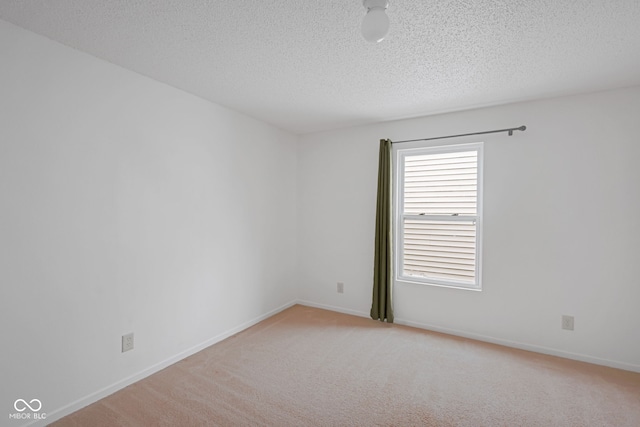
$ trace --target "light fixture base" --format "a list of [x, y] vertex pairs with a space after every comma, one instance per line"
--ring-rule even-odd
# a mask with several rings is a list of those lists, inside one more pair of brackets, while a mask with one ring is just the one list
[[386, 10], [387, 9], [389, 5], [389, 1], [387, 0], [363, 0], [363, 5], [367, 10], [376, 9], [382, 9]]

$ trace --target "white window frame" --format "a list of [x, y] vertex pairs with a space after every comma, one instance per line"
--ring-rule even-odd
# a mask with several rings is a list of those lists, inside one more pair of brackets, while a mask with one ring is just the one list
[[[483, 189], [483, 142], [432, 145], [422, 142], [423, 143], [399, 144], [393, 146], [394, 181], [393, 196], [393, 217], [395, 234], [394, 245], [394, 278], [396, 282], [418, 284], [453, 288], [480, 291], [482, 290], [482, 269]], [[451, 280], [403, 275], [404, 253], [403, 219], [410, 216], [405, 216], [403, 211], [404, 205], [404, 166], [406, 157], [416, 155], [447, 153], [461, 151], [477, 151], [477, 214], [475, 218], [476, 224], [475, 269], [475, 280], [473, 284]], [[419, 219], [453, 220], [468, 221], [470, 216], [425, 216], [419, 215]]]

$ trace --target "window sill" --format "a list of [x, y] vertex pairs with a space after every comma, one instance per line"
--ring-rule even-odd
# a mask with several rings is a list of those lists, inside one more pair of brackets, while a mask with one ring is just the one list
[[412, 280], [407, 278], [395, 278], [394, 284], [400, 284], [428, 286], [456, 289], [470, 291], [482, 292], [482, 286], [474, 286], [459, 284], [450, 283], [450, 284], [427, 281]]

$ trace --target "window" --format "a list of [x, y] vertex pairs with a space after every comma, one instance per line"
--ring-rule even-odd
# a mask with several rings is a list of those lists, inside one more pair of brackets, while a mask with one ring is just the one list
[[481, 290], [480, 268], [482, 193], [482, 143], [430, 147], [396, 149], [396, 183], [394, 217], [397, 231], [396, 236], [395, 264], [396, 280], [409, 282]]

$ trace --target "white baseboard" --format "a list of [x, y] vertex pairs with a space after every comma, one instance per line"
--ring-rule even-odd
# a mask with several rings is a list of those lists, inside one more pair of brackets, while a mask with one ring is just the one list
[[292, 301], [220, 334], [154, 365], [104, 388], [79, 399], [63, 407], [48, 413], [46, 419], [33, 422], [25, 425], [34, 427], [39, 426], [44, 426], [87, 406], [155, 373], [177, 362], [252, 326], [296, 304], [296, 301]]
[[[582, 354], [569, 352], [552, 348], [503, 339], [493, 337], [480, 334], [470, 333], [460, 330], [446, 328], [435, 325], [421, 323], [399, 318], [395, 318], [394, 323], [447, 334], [510, 347], [579, 361], [640, 373], [640, 365], [600, 358]], [[297, 300], [298, 304], [361, 317], [370, 317], [369, 313], [328, 305], [302, 300]]]
[[600, 358], [578, 353], [574, 353], [547, 347], [529, 344], [520, 342], [497, 338], [480, 334], [472, 333], [454, 329], [445, 328], [434, 325], [427, 324], [396, 318], [394, 323], [418, 328], [481, 341], [534, 352], [544, 354], [610, 367], [635, 372], [640, 372], [640, 365]]
[[322, 304], [317, 303], [305, 300], [297, 300], [297, 304], [336, 312], [353, 315], [355, 316], [362, 317], [370, 318], [370, 314], [367, 312], [347, 309], [340, 307]]

